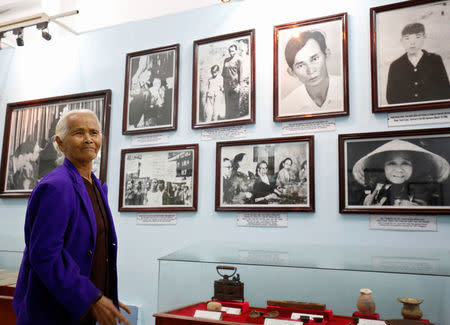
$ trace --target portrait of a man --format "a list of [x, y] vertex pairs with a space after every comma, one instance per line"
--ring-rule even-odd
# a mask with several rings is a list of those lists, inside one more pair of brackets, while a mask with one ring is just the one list
[[450, 88], [449, 79], [442, 59], [440, 55], [430, 52], [424, 49], [426, 38], [425, 26], [421, 23], [414, 23], [408, 24], [402, 29], [401, 43], [405, 51], [405, 53], [390, 64], [388, 76], [386, 95], [389, 104], [393, 104], [446, 99], [450, 98]]
[[427, 0], [419, 3], [413, 2], [404, 2], [371, 8], [372, 80], [373, 95], [372, 102], [374, 112], [382, 112], [406, 110], [447, 108], [450, 101], [450, 70], [450, 48], [446, 31], [449, 29], [450, 0], [441, 1]]
[[330, 22], [304, 26], [300, 23], [277, 26], [278, 30], [278, 56], [276, 64], [278, 69], [276, 97], [278, 117], [284, 118], [289, 117], [300, 118], [317, 114], [319, 115], [336, 113], [340, 115], [345, 114], [344, 69], [342, 57], [343, 53], [342, 34], [343, 16], [339, 15]]

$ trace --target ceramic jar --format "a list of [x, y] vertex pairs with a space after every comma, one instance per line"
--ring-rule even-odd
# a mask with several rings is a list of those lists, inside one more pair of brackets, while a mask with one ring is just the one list
[[401, 297], [403, 298], [396, 298], [399, 302], [403, 303], [403, 307], [401, 311], [402, 316], [406, 319], [418, 320], [422, 318], [423, 314], [421, 310], [419, 305], [423, 302], [423, 299], [419, 299], [406, 297]]
[[365, 314], [372, 314], [375, 312], [376, 308], [375, 303], [371, 295], [372, 291], [369, 289], [363, 288], [365, 289], [360, 289], [360, 294], [361, 294], [357, 301], [357, 307], [360, 313]]

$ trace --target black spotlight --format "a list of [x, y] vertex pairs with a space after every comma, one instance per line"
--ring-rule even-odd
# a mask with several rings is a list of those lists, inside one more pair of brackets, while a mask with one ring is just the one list
[[50, 34], [48, 30], [48, 22], [42, 22], [44, 23], [39, 23], [36, 25], [37, 29], [42, 31], [42, 37], [46, 40], [48, 41], [51, 40], [52, 36]]
[[46, 40], [48, 41], [51, 40], [52, 37], [48, 31], [48, 27], [47, 29], [43, 29], [42, 32], [42, 37]]
[[13, 32], [14, 35], [18, 35], [17, 36], [16, 40], [17, 46], [24, 46], [23, 33], [23, 28], [17, 28], [19, 29], [14, 29]]

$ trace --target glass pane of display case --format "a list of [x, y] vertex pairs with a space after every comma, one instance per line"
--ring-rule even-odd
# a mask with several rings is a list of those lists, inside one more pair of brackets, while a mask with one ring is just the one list
[[401, 319], [402, 304], [396, 298], [401, 297], [419, 298], [424, 300], [420, 307], [423, 313], [422, 319], [426, 319], [435, 324], [450, 324], [450, 250], [442, 249], [397, 249], [382, 247], [361, 247], [293, 246], [287, 247], [272, 245], [265, 247], [249, 244], [205, 242], [172, 253], [159, 259], [159, 275], [158, 312], [164, 312], [201, 302], [209, 301], [214, 295], [214, 281], [221, 279], [216, 270], [217, 265], [235, 266], [244, 285], [244, 300], [254, 307], [265, 307], [268, 300], [312, 302], [326, 304], [326, 308], [332, 310], [333, 314], [351, 316], [357, 310], [356, 303], [360, 295], [360, 288], [370, 288], [376, 305], [376, 311], [381, 319]]

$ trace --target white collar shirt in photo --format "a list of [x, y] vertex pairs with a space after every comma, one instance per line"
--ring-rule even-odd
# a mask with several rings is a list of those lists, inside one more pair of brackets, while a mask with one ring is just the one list
[[283, 99], [281, 101], [278, 109], [279, 113], [279, 116], [287, 116], [299, 114], [309, 114], [344, 111], [343, 98], [344, 95], [343, 90], [343, 82], [342, 77], [330, 75], [329, 78], [329, 86], [326, 99], [321, 107], [314, 102], [309, 95], [304, 84], [299, 86]]

